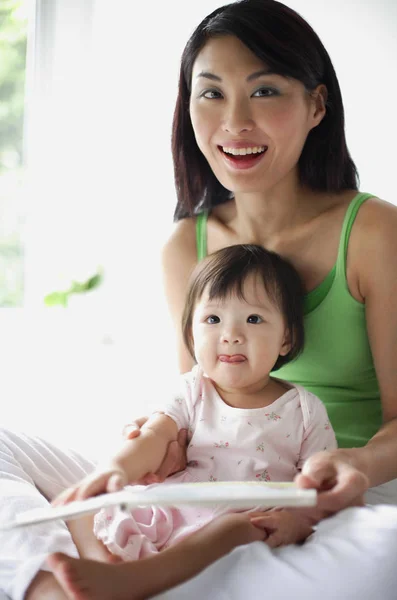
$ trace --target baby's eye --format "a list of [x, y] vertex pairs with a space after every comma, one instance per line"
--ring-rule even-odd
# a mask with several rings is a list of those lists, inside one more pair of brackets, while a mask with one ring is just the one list
[[247, 323], [254, 324], [258, 324], [262, 322], [263, 322], [263, 320], [260, 316], [256, 315], [250, 315], [247, 319]]
[[206, 322], [210, 324], [215, 324], [220, 322], [220, 318], [218, 316], [214, 315], [209, 315], [211, 316], [207, 317]]

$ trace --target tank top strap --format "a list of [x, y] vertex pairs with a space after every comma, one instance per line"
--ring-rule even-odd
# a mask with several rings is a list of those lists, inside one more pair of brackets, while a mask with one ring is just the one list
[[204, 211], [196, 216], [196, 238], [197, 258], [199, 262], [207, 256], [207, 231], [208, 211]]
[[369, 193], [358, 193], [352, 200], [349, 205], [345, 215], [340, 238], [336, 267], [336, 275], [344, 281], [346, 280], [346, 263], [348, 246], [351, 230], [358, 211], [362, 204], [368, 199], [374, 197], [374, 195]]

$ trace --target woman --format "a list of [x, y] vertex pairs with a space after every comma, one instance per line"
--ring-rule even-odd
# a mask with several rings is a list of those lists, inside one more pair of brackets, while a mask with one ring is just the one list
[[[322, 452], [308, 460], [297, 483], [320, 489], [319, 506], [323, 515], [342, 512], [321, 522], [312, 541], [301, 547], [289, 546], [274, 553], [255, 543], [235, 551], [177, 590], [169, 592], [170, 598], [221, 597], [257, 597], [265, 582], [269, 598], [285, 598], [286, 586], [299, 597], [316, 598], [374, 598], [374, 580], [377, 594], [385, 600], [391, 600], [397, 583], [393, 556], [396, 550], [397, 510], [391, 507], [342, 509], [360, 503], [367, 488], [383, 484], [386, 501], [391, 502], [390, 481], [397, 477], [397, 371], [396, 367], [397, 285], [396, 208], [376, 198], [358, 195], [355, 168], [346, 148], [343, 109], [338, 83], [329, 57], [314, 31], [293, 11], [274, 0], [247, 0], [218, 9], [203, 21], [191, 37], [184, 52], [174, 124], [173, 147], [178, 198], [176, 230], [164, 249], [165, 288], [178, 332], [188, 275], [201, 257], [224, 246], [240, 243], [258, 243], [288, 258], [300, 272], [307, 288], [306, 350], [295, 364], [274, 374], [298, 382], [316, 393], [327, 405], [341, 448], [331, 453]], [[1, 452], [3, 477], [0, 492], [9, 498], [1, 507], [3, 520], [24, 508], [45, 503], [34, 484], [49, 498], [93, 468], [90, 463], [66, 455], [30, 439], [4, 433]], [[77, 554], [67, 530], [59, 525], [40, 528], [40, 536], [28, 530], [21, 535], [0, 537], [0, 585], [14, 598], [45, 598], [45, 590], [55, 583], [51, 574], [43, 570], [43, 554], [59, 550]], [[180, 367], [182, 372], [191, 368], [192, 360], [180, 339]], [[176, 456], [174, 446], [170, 450], [170, 461]], [[161, 473], [169, 471], [169, 460]]]
[[[177, 225], [164, 250], [165, 289], [179, 339], [180, 371], [189, 371], [193, 363], [182, 339], [180, 320], [188, 276], [199, 259], [219, 248], [238, 243], [258, 243], [288, 258], [301, 274], [306, 285], [305, 352], [292, 364], [275, 372], [277, 376], [305, 385], [325, 402], [340, 445], [337, 451], [320, 453], [307, 461], [297, 483], [319, 489], [319, 508], [328, 515], [361, 503], [364, 491], [368, 502], [397, 503], [397, 413], [397, 299], [397, 208], [369, 194], [358, 194], [356, 169], [347, 149], [344, 130], [344, 112], [338, 81], [328, 54], [310, 26], [291, 9], [275, 1], [248, 0], [217, 9], [200, 24], [191, 37], [183, 53], [173, 129], [173, 151], [178, 202], [175, 213]], [[354, 572], [354, 561], [363, 559], [363, 539], [359, 533], [370, 519], [364, 508], [344, 511], [319, 525], [317, 537], [331, 553], [323, 564], [318, 545], [313, 557], [313, 547], [282, 549], [276, 560], [255, 548], [236, 551], [177, 592], [169, 595], [173, 598], [203, 596], [218, 572], [231, 573], [249, 555], [251, 574], [260, 568], [268, 584], [270, 572], [276, 580], [290, 562], [291, 589], [318, 598], [319, 584], [304, 578], [309, 558], [323, 579], [323, 596], [333, 598], [348, 591], [338, 588], [332, 572], [354, 578], [352, 592], [361, 597], [372, 597], [365, 571]], [[230, 575], [226, 589], [238, 597], [244, 583]], [[391, 540], [396, 521], [396, 509], [390, 508], [388, 525]], [[272, 599], [286, 591], [270, 587]], [[175, 444], [171, 458], [178, 464], [178, 449]], [[393, 592], [377, 589], [382, 598]], [[372, 542], [383, 544], [374, 533]], [[386, 532], [379, 519], [379, 531]]]
[[[357, 174], [345, 142], [343, 106], [338, 82], [327, 52], [309, 25], [289, 8], [275, 1], [250, 0], [219, 9], [201, 23], [187, 44], [182, 60], [178, 99], [174, 118], [173, 149], [178, 200], [175, 215], [179, 222], [164, 251], [165, 286], [172, 315], [178, 332], [188, 274], [199, 259], [218, 248], [237, 243], [258, 243], [288, 258], [301, 274], [306, 286], [306, 349], [291, 367], [278, 370], [277, 376], [299, 382], [318, 395], [327, 406], [341, 448], [336, 453], [319, 455], [307, 464], [299, 484], [331, 487], [320, 499], [321, 507], [332, 512], [354, 503], [366, 489], [397, 478], [397, 381], [395, 332], [397, 328], [396, 292], [396, 242], [397, 208], [357, 189]], [[180, 337], [179, 350], [181, 372], [192, 368], [192, 360]]]

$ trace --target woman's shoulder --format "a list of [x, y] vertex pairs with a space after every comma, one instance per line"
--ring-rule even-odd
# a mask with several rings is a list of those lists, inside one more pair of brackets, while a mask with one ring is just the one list
[[[163, 248], [163, 259], [165, 266], [171, 266], [175, 261], [179, 264], [183, 261], [184, 263], [195, 264], [197, 263], [196, 217], [189, 217], [180, 220], [176, 223], [172, 232], [165, 244]], [[225, 246], [230, 245], [233, 240], [233, 232], [230, 227], [230, 223], [233, 219], [236, 211], [234, 200], [231, 200], [213, 208], [208, 214], [206, 225], [208, 244], [208, 253], [211, 253]]]
[[391, 219], [394, 224], [395, 224], [397, 217], [397, 205], [376, 196], [370, 196], [361, 206], [357, 216], [357, 223], [363, 227], [370, 227], [376, 229], [376, 225], [387, 225]]
[[[396, 238], [397, 224], [397, 206], [376, 196], [370, 196], [366, 193], [366, 198], [359, 207], [354, 219], [354, 224], [349, 239], [349, 253], [351, 260], [354, 256], [364, 258], [365, 252], [372, 247], [377, 253], [384, 244], [389, 244], [391, 240]], [[324, 219], [324, 224], [335, 228], [339, 233], [343, 222], [346, 218], [350, 207], [362, 194], [356, 191], [349, 190], [342, 194], [331, 196], [329, 202], [324, 204], [325, 208], [323, 213]]]
[[397, 223], [397, 206], [376, 196], [372, 196], [365, 201], [360, 207], [354, 222], [354, 227], [352, 233], [351, 244], [359, 250], [363, 250], [363, 243], [366, 249], [371, 249], [375, 250], [389, 244], [396, 239]]
[[349, 241], [349, 248], [350, 262], [357, 276], [361, 296], [365, 298], [368, 292], [376, 286], [379, 287], [379, 277], [392, 281], [395, 277], [395, 270], [397, 266], [397, 206], [389, 202], [374, 196], [365, 201], [361, 206], [357, 214]]
[[164, 268], [168, 269], [176, 266], [180, 267], [184, 263], [188, 263], [192, 267], [197, 261], [196, 226], [196, 219], [188, 217], [181, 220], [176, 223], [172, 232], [163, 247], [162, 256]]

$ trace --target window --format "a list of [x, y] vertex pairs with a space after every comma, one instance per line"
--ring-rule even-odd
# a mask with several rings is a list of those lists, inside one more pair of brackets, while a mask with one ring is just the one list
[[0, 307], [10, 307], [21, 306], [23, 302], [24, 257], [23, 230], [25, 215], [22, 188], [24, 173], [24, 143], [23, 139], [24, 123], [26, 59], [27, 37], [27, 3], [23, 0], [3, 0], [0, 6]]

